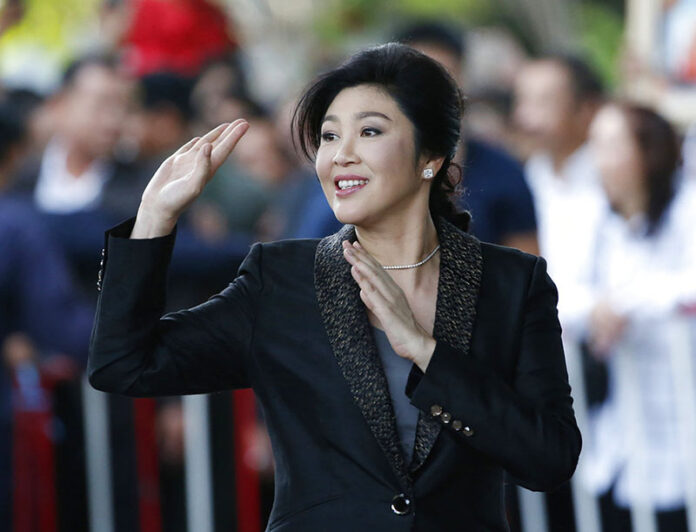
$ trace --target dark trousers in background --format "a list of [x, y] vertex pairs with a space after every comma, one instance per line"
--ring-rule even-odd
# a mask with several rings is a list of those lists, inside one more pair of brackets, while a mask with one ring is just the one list
[[[613, 498], [613, 487], [609, 492], [605, 493], [600, 499], [600, 506], [603, 532], [632, 532], [632, 527], [630, 510], [616, 505]], [[658, 532], [688, 532], [686, 513], [685, 509], [679, 509], [668, 511], [656, 511], [658, 528]]]

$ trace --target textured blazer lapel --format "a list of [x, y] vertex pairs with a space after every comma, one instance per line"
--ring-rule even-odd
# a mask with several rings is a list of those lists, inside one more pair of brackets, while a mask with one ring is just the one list
[[[327, 334], [339, 366], [348, 384], [354, 400], [398, 478], [403, 489], [411, 491], [412, 474], [422, 465], [432, 448], [442, 426], [421, 412], [418, 422], [413, 458], [409, 468], [406, 464], [400, 446], [395, 417], [386, 379], [376, 347], [364, 305], [359, 295], [359, 287], [350, 274], [350, 264], [343, 258], [342, 240], [356, 241], [355, 228], [346, 224], [340, 231], [320, 240], [315, 256], [314, 279], [318, 302]], [[440, 271], [433, 336], [462, 351], [464, 355], [468, 353], [481, 275], [481, 252], [478, 240], [458, 229], [443, 218], [438, 218], [436, 225], [441, 246]]]
[[368, 425], [397, 476], [402, 488], [408, 492], [411, 482], [399, 443], [395, 417], [386, 378], [377, 350], [365, 307], [359, 295], [359, 287], [350, 274], [350, 264], [344, 259], [341, 242], [346, 239], [352, 242], [356, 240], [354, 227], [346, 224], [340, 231], [319, 241], [315, 257], [314, 278], [317, 297], [326, 331], [341, 370], [348, 384], [354, 400], [361, 411]]
[[[441, 246], [440, 267], [440, 274], [438, 282], [436, 310], [433, 333], [434, 340], [441, 340], [460, 351], [464, 357], [469, 353], [470, 342], [476, 315], [476, 307], [482, 272], [482, 259], [480, 243], [476, 238], [460, 230], [441, 216], [436, 223]], [[409, 469], [412, 474], [422, 465], [430, 452], [442, 428], [442, 424], [421, 411], [418, 419], [413, 457]]]

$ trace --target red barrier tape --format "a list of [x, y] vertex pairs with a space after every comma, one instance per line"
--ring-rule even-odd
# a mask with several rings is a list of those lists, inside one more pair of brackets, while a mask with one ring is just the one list
[[160, 503], [158, 453], [155, 429], [156, 405], [154, 399], [135, 399], [133, 403], [134, 409], [134, 421], [137, 470], [140, 532], [162, 532], [162, 520]]
[[252, 389], [243, 389], [233, 391], [233, 421], [235, 473], [237, 502], [237, 512], [238, 532], [260, 532], [261, 528], [259, 479], [257, 472], [245, 458], [251, 453], [250, 448], [253, 443], [256, 424], [255, 398]]

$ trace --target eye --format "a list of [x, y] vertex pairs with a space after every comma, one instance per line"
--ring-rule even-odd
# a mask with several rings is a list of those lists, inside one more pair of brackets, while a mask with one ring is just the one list
[[370, 137], [375, 136], [381, 134], [381, 130], [371, 127], [367, 127], [362, 130], [362, 133], [366, 136]]
[[321, 137], [321, 141], [328, 142], [335, 139], [336, 138], [336, 134], [331, 132], [326, 132], [321, 134], [320, 139]]

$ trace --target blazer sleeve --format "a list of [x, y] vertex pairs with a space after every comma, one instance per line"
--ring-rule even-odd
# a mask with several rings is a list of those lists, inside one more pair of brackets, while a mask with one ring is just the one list
[[414, 365], [406, 391], [413, 405], [440, 421], [457, 440], [478, 450], [502, 465], [522, 486], [535, 491], [551, 490], [570, 478], [575, 470], [581, 447], [581, 435], [574, 416], [557, 312], [557, 289], [547, 273], [545, 260], [537, 257], [525, 300], [518, 357], [512, 382], [506, 381], [483, 361], [462, 352], [439, 340], [424, 374]]
[[106, 232], [102, 284], [90, 341], [88, 376], [90, 384], [98, 390], [133, 396], [149, 396], [205, 393], [226, 389], [250, 386], [247, 368], [252, 344], [256, 313], [262, 288], [261, 271], [261, 244], [254, 244], [239, 268], [237, 276], [227, 288], [196, 307], [162, 315], [166, 299], [166, 275], [175, 239], [176, 229], [171, 235], [150, 239], [129, 239], [135, 219], [131, 219]]

